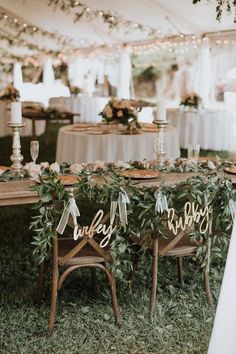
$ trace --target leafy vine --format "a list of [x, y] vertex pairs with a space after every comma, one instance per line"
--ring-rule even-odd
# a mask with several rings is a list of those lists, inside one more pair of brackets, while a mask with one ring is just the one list
[[[226, 10], [227, 14], [231, 14], [231, 13], [234, 9], [234, 23], [236, 23], [236, 0], [215, 0], [216, 2], [216, 18], [219, 22], [221, 20], [223, 13], [224, 10]], [[196, 4], [201, 2], [203, 0], [192, 0], [193, 4]], [[206, 0], [209, 2], [210, 2], [210, 0]]]
[[[152, 188], [143, 185], [136, 186], [131, 184], [130, 180], [126, 180], [113, 170], [105, 172], [101, 170], [96, 172], [85, 170], [79, 174], [78, 182], [74, 188], [74, 196], [78, 206], [85, 206], [89, 217], [92, 209], [96, 207], [108, 211], [112, 200], [117, 200], [121, 187], [125, 188], [130, 198], [130, 203], [128, 207], [128, 223], [126, 227], [119, 223], [110, 244], [111, 250], [114, 260], [114, 269], [119, 277], [123, 278], [126, 271], [131, 268], [130, 254], [132, 253], [131, 236], [135, 234], [144, 240], [148, 238], [150, 229], [153, 237], [165, 238], [167, 229], [166, 225], [167, 219], [167, 212], [157, 213], [155, 209], [156, 200], [154, 195], [156, 188]], [[206, 260], [206, 244], [211, 237], [212, 241], [213, 256], [219, 257], [223, 246], [228, 245], [229, 235], [232, 225], [232, 219], [229, 207], [229, 199], [236, 200], [236, 193], [230, 181], [223, 176], [219, 176], [215, 173], [194, 176], [175, 186], [161, 186], [161, 191], [167, 197], [169, 207], [174, 207], [178, 216], [184, 216], [184, 204], [189, 200], [195, 201], [199, 206], [209, 205], [213, 206], [213, 221], [212, 234], [206, 233], [201, 235], [197, 225], [191, 233], [190, 237], [199, 244], [197, 255], [201, 266], [205, 266]], [[33, 189], [38, 192], [40, 200], [34, 207], [37, 212], [33, 219], [31, 226], [35, 233], [33, 244], [36, 246], [34, 252], [38, 263], [42, 262], [44, 258], [50, 256], [51, 241], [63, 210], [69, 197], [69, 192], [61, 183], [56, 172], [46, 171], [47, 178], [40, 177], [40, 184], [35, 185]]]

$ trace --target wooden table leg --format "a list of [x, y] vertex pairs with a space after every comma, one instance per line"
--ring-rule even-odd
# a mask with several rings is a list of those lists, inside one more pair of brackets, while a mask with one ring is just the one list
[[32, 119], [32, 134], [33, 140], [36, 140], [36, 131], [35, 120], [33, 116]]

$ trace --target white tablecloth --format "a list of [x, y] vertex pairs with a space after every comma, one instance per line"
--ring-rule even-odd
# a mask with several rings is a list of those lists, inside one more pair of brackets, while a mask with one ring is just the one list
[[234, 226], [229, 247], [225, 269], [218, 303], [212, 334], [208, 351], [208, 354], [236, 354], [236, 337], [235, 333], [236, 323], [236, 308], [235, 304], [236, 282], [236, 260], [235, 256], [236, 250], [236, 222], [234, 222]]
[[49, 107], [54, 107], [58, 109], [63, 109], [73, 113], [78, 113], [81, 115], [73, 118], [75, 122], [92, 123], [97, 123], [102, 121], [102, 117], [98, 115], [103, 109], [109, 100], [109, 97], [97, 97], [80, 96], [76, 97], [67, 97], [51, 98], [49, 102]]
[[[8, 135], [12, 135], [12, 129], [10, 129], [7, 125], [11, 118], [10, 115], [10, 106], [11, 105], [6, 102], [0, 102], [0, 137], [3, 137]], [[25, 125], [26, 126], [21, 129], [20, 135], [21, 133], [21, 136], [32, 136], [32, 121], [27, 119], [24, 119]], [[36, 124], [36, 135], [38, 136], [44, 133], [45, 131], [45, 122], [43, 121], [37, 121]]]
[[[91, 163], [100, 160], [108, 162], [112, 162], [121, 160], [125, 161], [134, 160], [141, 160], [146, 159], [151, 160], [155, 159], [155, 155], [153, 151], [153, 140], [156, 136], [156, 133], [144, 133], [137, 135], [108, 134], [98, 135], [93, 135], [88, 133], [72, 131], [72, 126], [65, 126], [60, 129], [58, 134], [56, 159], [59, 163], [66, 162], [70, 164], [75, 163], [87, 162]], [[168, 130], [165, 134], [166, 140], [166, 156], [169, 158], [176, 158], [180, 156], [178, 140], [175, 128], [170, 126]]]
[[179, 110], [167, 110], [167, 119], [172, 125], [176, 127], [179, 138], [180, 147], [187, 149], [189, 144], [200, 144], [201, 149], [222, 150], [229, 150], [232, 143], [232, 120], [230, 114], [226, 111], [213, 111], [191, 112], [186, 112]]

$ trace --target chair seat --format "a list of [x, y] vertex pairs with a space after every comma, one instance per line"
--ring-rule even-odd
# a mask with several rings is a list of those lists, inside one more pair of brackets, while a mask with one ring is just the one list
[[[197, 245], [193, 244], [190, 239], [188, 235], [185, 235], [177, 244], [176, 246], [175, 246], [167, 252], [164, 254], [167, 256], [182, 256], [191, 255], [196, 251], [197, 247]], [[145, 239], [145, 240], [140, 237], [134, 236], [131, 237], [132, 242], [136, 244], [141, 247], [144, 246], [149, 249], [153, 249], [153, 243], [151, 237], [149, 239]], [[158, 242], [158, 253], [161, 255], [163, 249], [173, 240], [173, 235], [172, 237], [168, 237], [168, 239], [159, 239]]]

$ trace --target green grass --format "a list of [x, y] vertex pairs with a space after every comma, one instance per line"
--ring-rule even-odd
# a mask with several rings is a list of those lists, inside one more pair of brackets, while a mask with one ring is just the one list
[[[121, 309], [122, 323], [120, 328], [115, 325], [111, 305], [110, 295], [103, 277], [99, 277], [99, 296], [95, 299], [91, 297], [89, 271], [80, 271], [70, 276], [60, 292], [57, 313], [55, 329], [51, 338], [47, 334], [47, 323], [49, 315], [50, 297], [50, 276], [47, 277], [44, 300], [41, 305], [35, 305], [33, 301], [37, 283], [38, 270], [32, 254], [32, 236], [28, 228], [33, 211], [30, 206], [0, 207], [0, 354], [54, 354], [152, 354], [201, 354], [206, 353], [214, 317], [214, 313], [224, 268], [224, 260], [219, 263], [213, 263], [211, 271], [211, 282], [214, 300], [214, 306], [210, 307], [207, 303], [203, 288], [202, 276], [193, 260], [186, 260], [185, 264], [186, 276], [186, 283], [183, 289], [178, 286], [176, 260], [163, 258], [159, 261], [158, 302], [154, 318], [151, 322], [148, 315], [151, 278], [150, 273], [150, 258], [148, 254], [142, 261], [131, 292], [126, 291], [124, 284], [118, 283], [119, 301]], [[41, 154], [39, 159], [45, 161], [54, 161], [56, 136], [53, 134], [51, 146], [46, 148], [41, 137], [40, 148]], [[8, 164], [11, 147], [11, 138], [0, 139], [0, 164]], [[25, 137], [22, 141], [22, 152], [29, 162], [29, 139]]]

